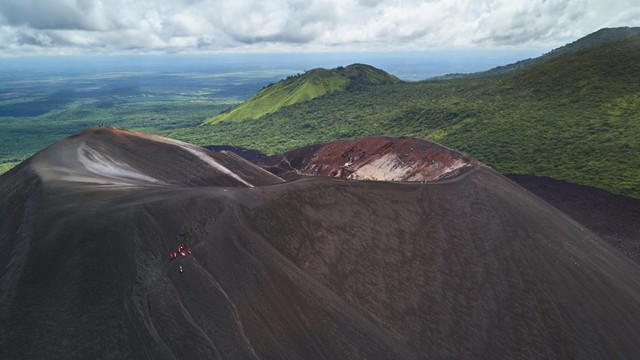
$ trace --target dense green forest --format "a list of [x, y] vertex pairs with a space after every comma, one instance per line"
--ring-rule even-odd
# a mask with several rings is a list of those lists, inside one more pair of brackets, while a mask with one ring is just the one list
[[435, 141], [466, 153], [504, 173], [518, 173], [546, 176], [601, 188], [640, 198], [640, 86], [640, 35], [632, 35], [579, 48], [518, 69], [502, 73], [376, 86], [361, 90], [337, 92], [286, 107], [255, 120], [222, 121], [212, 125], [166, 131], [165, 135], [200, 144], [231, 144], [260, 150], [270, 154], [308, 144], [342, 138], [351, 138], [372, 135], [401, 135], [416, 136]]

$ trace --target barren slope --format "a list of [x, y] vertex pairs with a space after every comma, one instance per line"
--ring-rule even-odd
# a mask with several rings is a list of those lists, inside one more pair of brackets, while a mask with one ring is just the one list
[[588, 228], [636, 262], [640, 264], [640, 200], [625, 196], [611, 193], [605, 190], [566, 182], [549, 178], [524, 175], [508, 174], [507, 177], [540, 197]]
[[[286, 183], [249, 163], [223, 153], [213, 154], [176, 142], [137, 133], [105, 128], [90, 130], [52, 146], [0, 178], [0, 250], [5, 255], [0, 260], [0, 358], [288, 358], [295, 359], [334, 358], [390, 359], [409, 358], [631, 358], [640, 352], [640, 267], [554, 208], [492, 170], [474, 162], [443, 180], [424, 183], [398, 183], [314, 177]], [[168, 254], [183, 238], [184, 233], [194, 255], [183, 258], [184, 272], [178, 272], [178, 262], [168, 260]], [[450, 150], [452, 157], [464, 157]]]

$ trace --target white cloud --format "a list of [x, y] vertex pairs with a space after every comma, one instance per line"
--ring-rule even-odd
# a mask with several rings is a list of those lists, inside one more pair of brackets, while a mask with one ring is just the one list
[[106, 53], [289, 50], [297, 49], [310, 50], [392, 50], [399, 49], [515, 47], [555, 47], [604, 27], [640, 25], [631, 23], [640, 17], [640, 6], [633, 0], [455, 0], [277, 0], [271, 1], [237, 0], [0, 0], [0, 36], [2, 55], [102, 52]]

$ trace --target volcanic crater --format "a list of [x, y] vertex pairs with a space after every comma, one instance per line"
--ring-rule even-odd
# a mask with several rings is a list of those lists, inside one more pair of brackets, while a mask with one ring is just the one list
[[294, 178], [298, 175], [314, 175], [359, 180], [422, 182], [440, 180], [457, 175], [460, 171], [473, 165], [481, 165], [475, 159], [437, 144], [421, 139], [405, 137], [369, 137], [355, 140], [340, 140], [327, 143], [307, 146], [260, 160], [259, 165], [280, 176], [287, 178]]

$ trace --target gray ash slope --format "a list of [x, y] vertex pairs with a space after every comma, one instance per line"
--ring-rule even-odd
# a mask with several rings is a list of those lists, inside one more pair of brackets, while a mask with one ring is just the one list
[[633, 198], [612, 193], [602, 189], [571, 183], [546, 177], [517, 174], [505, 174], [508, 178], [532, 192], [588, 228], [635, 261], [640, 264], [640, 199]]
[[[313, 177], [285, 183], [260, 168], [227, 153], [210, 153], [183, 143], [129, 131], [93, 128], [52, 146], [0, 177], [0, 284], [0, 358], [305, 358], [562, 358], [631, 358], [640, 352], [640, 267], [553, 207], [482, 164], [472, 163], [445, 179], [419, 185]], [[180, 233], [188, 235], [194, 255], [184, 258], [184, 273], [166, 255], [177, 246]]]

